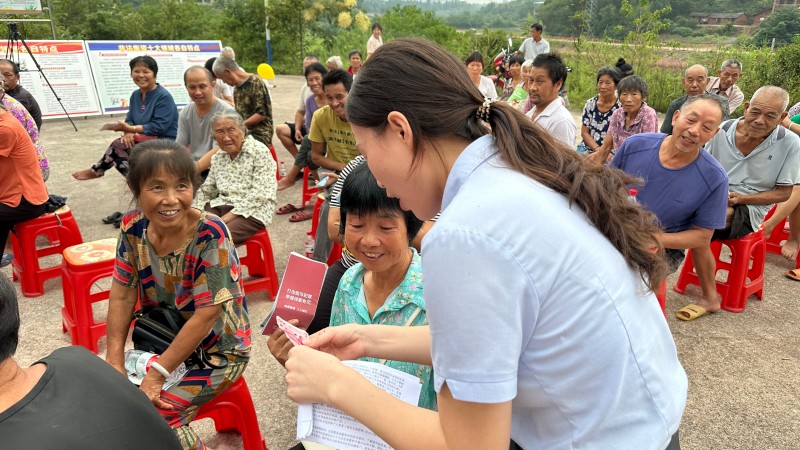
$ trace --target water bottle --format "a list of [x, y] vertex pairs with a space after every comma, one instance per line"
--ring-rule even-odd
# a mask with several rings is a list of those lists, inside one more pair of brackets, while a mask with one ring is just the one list
[[633, 188], [632, 188], [628, 190], [629, 196], [629, 200], [634, 203], [638, 203], [637, 197], [638, 191], [637, 189]]
[[305, 253], [307, 258], [313, 258], [314, 249], [315, 245], [315, 239], [312, 237], [310, 237], [305, 241], [304, 246]]
[[285, 165], [286, 164], [282, 161], [281, 160], [279, 167], [279, 173], [281, 177], [285, 177], [287, 173]]
[[[125, 353], [125, 359], [124, 366], [130, 381], [137, 385], [140, 385], [148, 370], [150, 370], [152, 363], [158, 359], [160, 355], [140, 350], [127, 350]], [[184, 363], [181, 363], [166, 379], [162, 389], [166, 390], [180, 382], [187, 373], [187, 369]]]

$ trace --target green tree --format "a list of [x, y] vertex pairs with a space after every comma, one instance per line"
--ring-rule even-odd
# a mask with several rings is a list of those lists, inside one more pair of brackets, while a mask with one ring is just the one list
[[776, 45], [787, 45], [791, 43], [794, 37], [800, 35], [800, 10], [790, 7], [781, 8], [765, 19], [759, 26], [757, 31], [753, 37], [754, 44], [758, 46], [770, 46], [774, 37]]

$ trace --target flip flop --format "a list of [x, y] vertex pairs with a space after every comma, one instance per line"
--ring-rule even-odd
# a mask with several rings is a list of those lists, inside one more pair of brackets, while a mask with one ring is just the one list
[[312, 219], [313, 217], [312, 215], [307, 213], [307, 212], [301, 210], [292, 215], [289, 219], [290, 222], [300, 222]]
[[114, 223], [123, 217], [123, 213], [119, 212], [116, 212], [100, 220], [105, 224], [112, 224]]
[[784, 273], [786, 277], [796, 281], [800, 281], [800, 268], [795, 268], [797, 269], [790, 270]]
[[290, 203], [287, 204], [279, 208], [274, 212], [279, 215], [283, 215], [298, 212], [296, 211], [301, 211], [301, 209], [294, 205]]
[[692, 321], [699, 318], [712, 313], [701, 307], [695, 304], [690, 304], [676, 311], [676, 317], [683, 321]]
[[12, 262], [13, 258], [13, 255], [8, 253], [3, 253], [2, 255], [2, 259], [0, 259], [0, 267], [4, 267], [8, 265]]

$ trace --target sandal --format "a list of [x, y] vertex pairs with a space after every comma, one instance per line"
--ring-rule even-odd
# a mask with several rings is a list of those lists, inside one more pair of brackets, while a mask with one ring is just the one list
[[119, 220], [123, 217], [123, 213], [119, 212], [114, 212], [114, 213], [100, 220], [105, 224], [112, 224]]
[[784, 273], [784, 275], [788, 278], [796, 281], [800, 281], [800, 268], [795, 268], [797, 269], [790, 270]]
[[8, 253], [3, 253], [2, 255], [2, 259], [0, 259], [0, 267], [4, 267], [8, 265], [12, 262], [13, 258], [13, 255]]
[[300, 211], [302, 209], [290, 203], [287, 204], [279, 208], [274, 212], [279, 215], [283, 215], [293, 213]]
[[289, 218], [290, 223], [291, 222], [300, 222], [312, 219], [314, 217], [311, 215], [304, 211], [298, 211]]

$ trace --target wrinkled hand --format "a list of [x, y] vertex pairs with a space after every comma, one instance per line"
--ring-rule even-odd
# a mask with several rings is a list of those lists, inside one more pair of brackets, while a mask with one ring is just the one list
[[285, 379], [287, 384], [287, 394], [291, 400], [299, 404], [320, 403], [331, 404], [331, 393], [336, 383], [346, 382], [341, 375], [339, 371], [346, 368], [339, 360], [329, 354], [311, 349], [305, 346], [296, 346], [289, 351], [289, 357], [285, 365], [287, 372]]
[[135, 139], [134, 141], [135, 133], [126, 133], [120, 138], [125, 148], [128, 149], [132, 148], [135, 144]]
[[603, 152], [599, 151], [596, 151], [588, 155], [588, 159], [593, 162], [597, 164], [603, 164], [606, 158]]
[[150, 369], [146, 374], [140, 386], [140, 390], [145, 393], [150, 400], [156, 407], [161, 409], [172, 410], [173, 406], [163, 401], [160, 396], [165, 379], [160, 373], [153, 369]]
[[[294, 346], [285, 334], [280, 328], [276, 328], [275, 332], [270, 337], [267, 343], [269, 351], [278, 362], [285, 367], [289, 352], [292, 348]], [[288, 322], [296, 326], [300, 322], [296, 319], [293, 319]]]
[[363, 340], [358, 331], [361, 326], [350, 324], [346, 325], [326, 328], [312, 335], [304, 342], [305, 346], [328, 353], [342, 360], [354, 360], [365, 356], [366, 352]]
[[227, 224], [229, 223], [238, 217], [237, 216], [237, 215], [233, 213], [229, 212], [225, 214], [220, 218]]
[[744, 195], [734, 192], [729, 192], [728, 201], [728, 206], [733, 206], [739, 204], [743, 196]]

